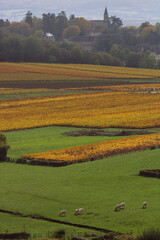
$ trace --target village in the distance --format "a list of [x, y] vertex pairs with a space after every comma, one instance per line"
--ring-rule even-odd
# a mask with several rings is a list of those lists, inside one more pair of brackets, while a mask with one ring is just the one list
[[84, 63], [91, 64], [120, 66], [148, 68], [160, 68], [160, 23], [158, 22], [154, 25], [153, 25], [146, 21], [139, 26], [123, 26], [123, 20], [116, 16], [110, 16], [107, 7], [105, 7], [102, 13], [102, 20], [91, 20], [89, 21], [82, 17], [77, 17], [72, 14], [68, 19], [65, 12], [63, 11], [56, 15], [53, 13], [44, 13], [41, 18], [34, 16], [29, 10], [25, 15], [21, 22], [9, 22], [8, 20], [0, 19], [0, 61], [13, 61], [17, 62], [21, 61], [25, 62], [30, 61], [54, 63]]

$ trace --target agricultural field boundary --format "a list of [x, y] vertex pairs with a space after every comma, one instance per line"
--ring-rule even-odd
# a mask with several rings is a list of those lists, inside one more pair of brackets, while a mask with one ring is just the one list
[[53, 219], [41, 216], [33, 215], [29, 214], [31, 215], [25, 215], [21, 213], [17, 212], [16, 212], [5, 210], [0, 209], [0, 213], [3, 213], [13, 215], [19, 217], [26, 218], [30, 218], [32, 219], [45, 221], [55, 223], [71, 226], [81, 228], [90, 229], [88, 230], [93, 230], [105, 233], [111, 233], [115, 235], [115, 236], [117, 235], [121, 235], [121, 233], [101, 228], [95, 227], [90, 226], [81, 224], [77, 224], [64, 221]]
[[68, 148], [64, 149], [45, 152], [36, 153], [23, 155], [17, 162], [21, 163], [25, 163], [33, 165], [37, 165], [58, 166], [63, 166], [75, 163], [77, 163], [96, 160], [115, 155], [132, 152], [137, 151], [141, 151], [147, 149], [155, 149], [160, 147], [160, 133], [156, 134], [152, 134], [140, 136], [126, 138], [113, 140], [109, 141], [105, 141], [97, 143]]

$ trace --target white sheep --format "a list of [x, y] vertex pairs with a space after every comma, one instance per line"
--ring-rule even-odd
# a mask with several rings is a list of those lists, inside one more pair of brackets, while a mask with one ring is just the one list
[[75, 210], [75, 215], [79, 215], [83, 214], [84, 210], [83, 208], [80, 208]]
[[84, 213], [84, 209], [83, 208], [79, 208], [79, 214], [83, 214]]
[[121, 204], [117, 204], [115, 208], [115, 211], [119, 211], [121, 207]]
[[59, 212], [59, 216], [62, 216], [60, 217], [65, 216], [66, 216], [67, 211], [66, 210], [62, 210]]
[[142, 208], [144, 209], [147, 208], [148, 203], [147, 202], [143, 202]]
[[126, 206], [125, 202], [124, 202], [120, 204], [120, 207], [124, 209]]
[[79, 209], [76, 209], [75, 211], [75, 215], [79, 215], [80, 214]]

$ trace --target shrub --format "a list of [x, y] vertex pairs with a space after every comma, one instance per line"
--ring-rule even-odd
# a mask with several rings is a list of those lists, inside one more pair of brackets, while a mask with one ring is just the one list
[[57, 231], [54, 233], [54, 238], [61, 238], [59, 239], [64, 238], [65, 234], [65, 230], [63, 229], [61, 229]]
[[139, 236], [138, 235], [137, 240], [160, 240], [160, 230], [158, 229], [153, 228], [148, 230], [147, 230], [142, 233], [143, 234]]
[[5, 161], [7, 156], [7, 150], [9, 149], [9, 145], [7, 143], [5, 135], [2, 133], [0, 133], [0, 161]]

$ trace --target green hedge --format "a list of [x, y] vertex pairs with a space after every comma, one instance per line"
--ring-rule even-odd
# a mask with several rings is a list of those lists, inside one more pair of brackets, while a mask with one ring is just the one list
[[7, 143], [5, 135], [2, 133], [0, 133], [0, 161], [5, 161], [7, 157], [7, 150], [9, 149], [9, 145]]

